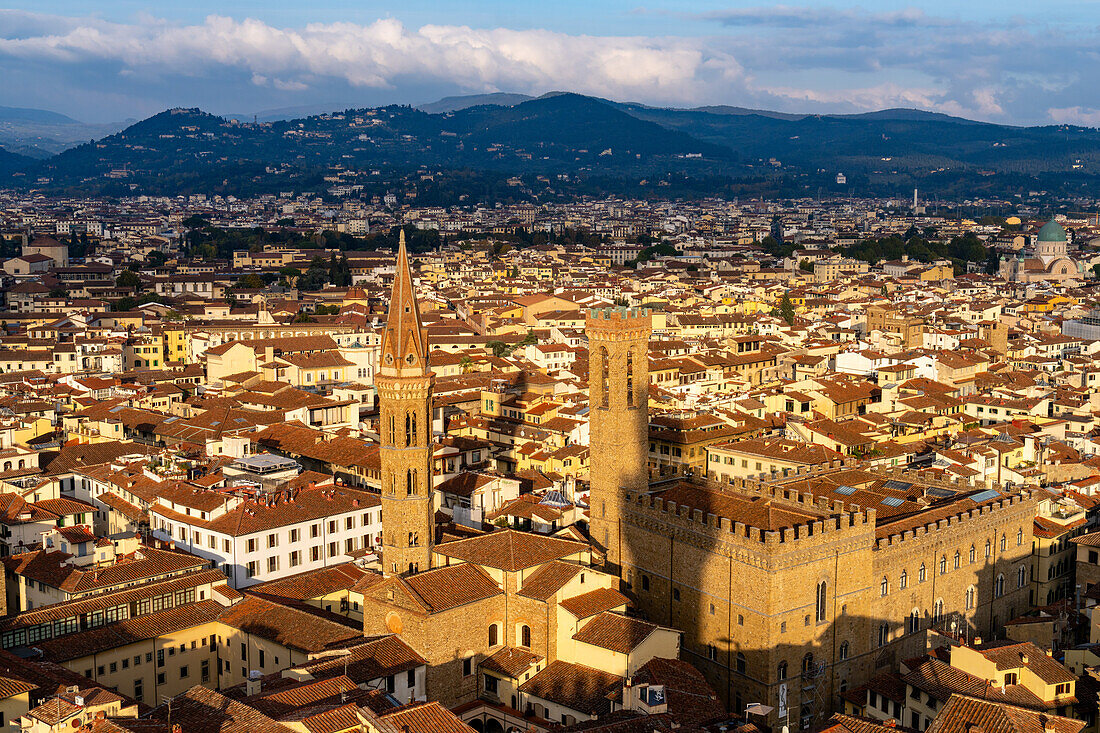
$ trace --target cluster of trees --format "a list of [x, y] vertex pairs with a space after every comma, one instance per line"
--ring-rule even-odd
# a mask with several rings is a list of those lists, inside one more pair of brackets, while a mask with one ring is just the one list
[[[988, 271], [991, 266], [995, 270], [997, 258], [974, 233], [969, 232], [945, 242], [926, 239], [922, 232], [906, 238], [893, 236], [877, 239], [865, 239], [851, 246], [839, 248], [840, 252], [847, 256], [874, 264], [884, 260], [895, 260], [907, 255], [910, 260], [925, 263], [943, 259], [952, 261], [956, 274], [966, 271], [966, 263], [984, 262]], [[907, 234], [913, 233], [914, 227]]]
[[[297, 287], [304, 291], [314, 291], [321, 290], [325, 285], [330, 283], [338, 287], [346, 287], [352, 285], [352, 278], [349, 264], [346, 256], [338, 256], [333, 252], [327, 262], [322, 256], [318, 255], [313, 258], [308, 269], [297, 278]], [[284, 270], [293, 270], [296, 274], [298, 271], [293, 268], [284, 268]], [[285, 275], [290, 276], [294, 274], [286, 271]]]

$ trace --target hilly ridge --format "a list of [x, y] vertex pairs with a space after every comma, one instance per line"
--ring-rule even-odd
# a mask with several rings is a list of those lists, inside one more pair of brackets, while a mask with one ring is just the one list
[[948, 195], [998, 191], [1003, 194], [1040, 187], [1064, 192], [1100, 192], [1100, 129], [1073, 127], [1010, 127], [915, 110], [896, 109], [856, 115], [793, 115], [721, 106], [679, 110], [616, 102], [569, 93], [553, 93], [519, 101], [512, 95], [491, 95], [447, 101], [440, 113], [406, 106], [387, 106], [257, 123], [217, 117], [196, 109], [167, 110], [94, 142], [84, 143], [38, 163], [0, 157], [0, 174], [18, 167], [24, 174], [9, 178], [11, 184], [27, 186], [40, 178], [50, 179], [47, 188], [66, 191], [174, 193], [217, 191], [237, 193], [326, 187], [324, 176], [385, 190], [419, 179], [418, 190], [435, 189], [440, 201], [457, 194], [461, 182], [478, 178], [482, 197], [497, 193], [509, 176], [522, 176], [524, 196], [555, 196], [580, 193], [620, 193], [662, 185], [667, 193], [728, 195], [836, 190], [835, 173], [844, 172], [861, 194], [893, 195], [916, 186]]

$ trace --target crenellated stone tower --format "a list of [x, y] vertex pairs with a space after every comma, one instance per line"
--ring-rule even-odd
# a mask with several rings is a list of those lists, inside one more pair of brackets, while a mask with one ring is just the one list
[[430, 410], [433, 376], [428, 366], [427, 337], [422, 325], [413, 287], [403, 232], [401, 232], [396, 268], [386, 326], [382, 338], [379, 367], [375, 382], [379, 396], [380, 416], [383, 547], [382, 552], [383, 572], [387, 575], [404, 575], [424, 571], [430, 568], [435, 529], [433, 499], [431, 428]]
[[651, 317], [647, 309], [610, 308], [590, 311], [585, 323], [589, 344], [590, 463], [590, 520], [592, 541], [606, 550], [608, 570], [617, 573], [622, 555], [621, 520], [625, 494], [644, 492], [648, 487], [648, 391], [649, 381], [648, 344], [651, 332]]

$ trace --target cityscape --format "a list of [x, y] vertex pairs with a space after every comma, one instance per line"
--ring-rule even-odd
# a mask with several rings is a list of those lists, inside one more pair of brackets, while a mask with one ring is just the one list
[[[1027, 58], [1013, 64], [992, 52], [973, 12], [928, 5], [889, 13], [844, 6], [609, 8], [429, 7], [416, 1], [379, 19], [324, 0], [312, 7], [173, 8], [112, 3], [86, 18], [69, 6], [0, 8], [0, 70], [0, 228], [0, 733], [1100, 733], [1100, 128], [1100, 101], [1032, 45], [1039, 30], [997, 25]], [[875, 94], [838, 92], [842, 62], [826, 59], [840, 21], [959, 54], [951, 39], [968, 34], [991, 84]], [[785, 50], [812, 25], [821, 34], [820, 71], [814, 94], [779, 84], [779, 70], [742, 43], [745, 29]], [[1066, 67], [1088, 40], [1073, 5], [1055, 2], [1041, 32], [1063, 43]], [[909, 83], [898, 61], [867, 58], [893, 87]]]

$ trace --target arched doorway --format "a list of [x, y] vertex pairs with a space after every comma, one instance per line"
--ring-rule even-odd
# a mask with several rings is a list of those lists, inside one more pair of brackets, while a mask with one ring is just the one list
[[503, 733], [503, 727], [499, 721], [494, 718], [489, 718], [486, 723], [484, 733]]
[[475, 719], [467, 722], [472, 728], [479, 733], [484, 733], [484, 725], [482, 720], [479, 719]]

